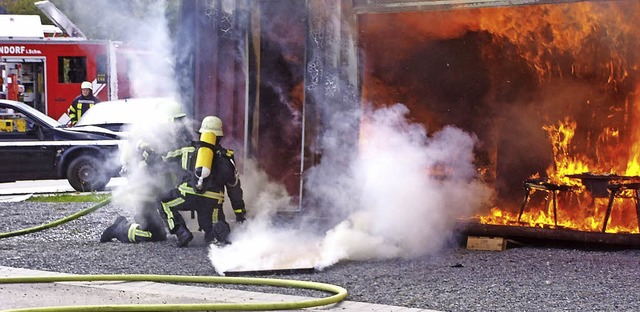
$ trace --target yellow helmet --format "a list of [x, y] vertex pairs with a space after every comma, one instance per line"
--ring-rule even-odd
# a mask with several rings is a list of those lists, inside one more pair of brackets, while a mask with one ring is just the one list
[[88, 89], [93, 91], [93, 86], [91, 82], [85, 81], [81, 83], [81, 89]]
[[217, 137], [223, 136], [222, 123], [222, 122], [218, 117], [214, 116], [206, 116], [202, 121], [201, 126], [199, 132], [202, 133], [206, 132], [210, 132], [214, 133]]

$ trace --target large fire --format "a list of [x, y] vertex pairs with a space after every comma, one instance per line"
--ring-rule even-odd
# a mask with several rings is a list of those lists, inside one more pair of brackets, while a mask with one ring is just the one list
[[[636, 20], [640, 13], [640, 1], [585, 1], [574, 3], [487, 8], [470, 10], [432, 11], [363, 16], [359, 19], [360, 41], [365, 52], [363, 87], [363, 101], [376, 107], [401, 102], [408, 106], [415, 121], [423, 123], [431, 133], [450, 123], [478, 135], [481, 143], [477, 150], [477, 168], [485, 180], [496, 185], [495, 205], [477, 215], [483, 223], [567, 228], [584, 231], [599, 231], [603, 230], [607, 207], [611, 207], [606, 232], [638, 233], [636, 202], [640, 176], [640, 100], [637, 95], [640, 90], [640, 27]], [[522, 181], [532, 183], [535, 189], [525, 192]]]

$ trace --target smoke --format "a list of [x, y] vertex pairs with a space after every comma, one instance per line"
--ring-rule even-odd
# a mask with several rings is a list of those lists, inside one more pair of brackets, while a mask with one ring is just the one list
[[[305, 204], [303, 211], [315, 211], [308, 219], [292, 222], [282, 221], [282, 212], [297, 211], [296, 198], [291, 198], [283, 186], [270, 180], [251, 160], [244, 163], [244, 172], [241, 177], [250, 219], [244, 224], [232, 224], [232, 244], [224, 247], [211, 246], [209, 258], [218, 273], [237, 270], [309, 267], [323, 269], [345, 259], [357, 260], [417, 257], [437, 252], [452, 239], [456, 220], [467, 217], [489, 200], [492, 192], [479, 181], [473, 164], [473, 150], [477, 140], [474, 135], [453, 127], [444, 127], [436, 133], [428, 133], [422, 125], [410, 122], [407, 117], [409, 110], [404, 104], [397, 104], [386, 108], [362, 111], [358, 109], [332, 112], [331, 105], [321, 105], [322, 115], [328, 119], [317, 147], [322, 151], [322, 161], [305, 173]], [[177, 89], [171, 66], [166, 66], [171, 52], [164, 15], [164, 5], [156, 5], [144, 15], [128, 19], [130, 29], [137, 30], [126, 40], [136, 42], [155, 53], [130, 59], [130, 79], [136, 95], [141, 96], [155, 87], [175, 93]], [[115, 193], [113, 199], [131, 208], [153, 195], [154, 175], [130, 167], [129, 185]], [[166, 140], [162, 126], [138, 125], [130, 130], [132, 143], [141, 138], [160, 144]], [[341, 84], [336, 73], [324, 72], [333, 87]], [[354, 148], [354, 133], [360, 133], [359, 145]], [[234, 215], [225, 202], [228, 217]], [[339, 96], [335, 90], [326, 92]]]
[[127, 68], [127, 77], [120, 77], [128, 80], [132, 97], [164, 96], [177, 98], [179, 94], [179, 88], [174, 69], [176, 63], [185, 62], [186, 55], [182, 52], [193, 42], [189, 41], [181, 42], [181, 49], [174, 47], [174, 43], [171, 39], [167, 16], [175, 6], [179, 5], [179, 1], [163, 0], [95, 0], [89, 1], [72, 0], [68, 1], [60, 1], [58, 5], [62, 11], [67, 13], [72, 20], [90, 39], [106, 38], [123, 43], [117, 48], [122, 52], [116, 61]]
[[161, 95], [167, 95], [176, 96], [178, 93], [178, 86], [175, 78], [176, 76], [174, 71], [176, 58], [173, 54], [174, 50], [170, 49], [173, 45], [170, 39], [165, 13], [166, 6], [163, 2], [158, 5], [149, 6], [146, 15], [141, 18], [135, 19], [135, 23], [131, 27], [137, 31], [129, 33], [128, 42], [136, 42], [138, 47], [143, 48], [145, 52], [131, 54], [128, 59], [129, 69], [129, 79], [132, 89], [132, 95], [135, 97], [144, 97]]
[[[124, 167], [123, 171], [127, 179], [127, 183], [113, 191], [113, 202], [124, 208], [127, 213], [134, 216], [134, 221], [141, 224], [144, 230], [153, 225], [157, 228], [166, 228], [165, 222], [155, 212], [159, 205], [159, 197], [169, 188], [175, 184], [174, 178], [175, 171], [167, 167], [174, 165], [165, 163], [160, 157], [177, 148], [176, 144], [180, 143], [182, 147], [186, 139], [181, 129], [193, 129], [194, 125], [192, 120], [186, 117], [174, 120], [167, 117], [171, 111], [171, 107], [175, 107], [179, 103], [166, 99], [153, 98], [149, 100], [143, 99], [137, 100], [129, 100], [128, 105], [141, 105], [148, 110], [133, 123], [126, 127], [127, 138], [119, 147], [120, 162]], [[148, 161], [142, 160], [146, 152]]]
[[[125, 77], [117, 77], [118, 81], [126, 81], [132, 98], [147, 98], [147, 100], [129, 101], [127, 105], [138, 106], [119, 112], [124, 115], [130, 114], [122, 120], [135, 121], [125, 129], [127, 140], [121, 144], [119, 162], [125, 167], [127, 183], [113, 192], [113, 201], [124, 209], [123, 213], [135, 215], [135, 220], [144, 226], [149, 222], [153, 222], [160, 227], [165, 227], [160, 219], [141, 215], [156, 209], [158, 192], [167, 183], [165, 174], [142, 164], [141, 151], [137, 149], [143, 141], [160, 155], [173, 148], [172, 144], [177, 140], [176, 126], [170, 119], [175, 113], [175, 105], [179, 105], [184, 97], [179, 91], [179, 86], [175, 71], [176, 63], [184, 63], [185, 53], [192, 42], [181, 39], [180, 50], [171, 38], [167, 16], [179, 5], [179, 1], [163, 0], [98, 0], [88, 1], [70, 0], [58, 3], [59, 8], [91, 39], [106, 38], [118, 43], [117, 64], [126, 68]], [[188, 128], [195, 129], [193, 125], [186, 119]]]
[[[477, 173], [473, 164], [473, 151], [478, 139], [473, 135], [451, 126], [440, 127], [438, 132], [428, 134], [423, 125], [410, 122], [408, 106], [399, 104], [379, 109], [361, 109], [353, 88], [334, 68], [321, 65], [331, 62], [335, 47], [325, 40], [334, 36], [339, 24], [339, 13], [319, 20], [310, 21], [314, 26], [309, 35], [313, 37], [307, 69], [312, 77], [305, 86], [322, 119], [323, 128], [317, 139], [307, 149], [322, 155], [320, 163], [304, 172], [304, 196], [298, 222], [285, 219], [279, 211], [295, 209], [289, 205], [298, 198], [289, 198], [277, 183], [261, 178], [259, 183], [246, 183], [256, 176], [246, 176], [259, 168], [245, 168], [245, 175], [241, 176], [249, 217], [247, 223], [233, 226], [231, 237], [232, 244], [224, 247], [211, 246], [209, 257], [217, 272], [313, 267], [323, 269], [345, 259], [354, 260], [410, 258], [436, 253], [449, 243], [453, 237], [456, 220], [469, 216], [480, 207], [487, 205], [492, 194], [491, 189], [477, 179]], [[321, 2], [328, 10], [339, 11], [340, 1]], [[282, 54], [289, 55], [286, 47], [295, 45], [281, 44]], [[271, 36], [277, 36], [278, 31], [268, 31]]]
[[[346, 170], [336, 171], [335, 163], [324, 161], [310, 170], [305, 186], [308, 196], [315, 198], [313, 210], [329, 212], [297, 225], [280, 225], [273, 222], [271, 216], [288, 200], [283, 195], [272, 197], [268, 195], [272, 186], [267, 183], [265, 189], [252, 191], [254, 195], [246, 198], [252, 216], [246, 225], [236, 226], [232, 232], [232, 244], [225, 247], [211, 247], [210, 258], [217, 272], [221, 274], [227, 271], [306, 267], [325, 268], [345, 259], [356, 260], [403, 258], [411, 258], [438, 252], [451, 240], [456, 220], [469, 216], [474, 210], [488, 202], [491, 192], [487, 186], [477, 180], [473, 163], [473, 148], [477, 138], [455, 127], [447, 127], [429, 136], [421, 125], [411, 123], [405, 118], [409, 111], [402, 103], [389, 107], [362, 113], [362, 138], [358, 153], [346, 163]], [[339, 154], [340, 150], [331, 149], [349, 143], [337, 137], [324, 137], [325, 154]], [[328, 230], [319, 229], [315, 224], [324, 223], [332, 225]], [[359, 120], [345, 120], [349, 126]]]
[[[351, 207], [353, 211], [348, 218], [329, 231], [323, 241], [323, 257], [320, 267], [330, 265], [341, 259], [363, 260], [372, 258], [415, 257], [438, 251], [450, 238], [452, 227], [456, 219], [465, 217], [487, 200], [489, 193], [487, 188], [475, 180], [476, 173], [472, 163], [475, 138], [457, 128], [447, 127], [429, 137], [421, 125], [409, 123], [405, 118], [409, 111], [404, 105], [397, 105], [366, 113], [364, 117], [364, 127], [359, 155], [353, 161], [349, 175], [353, 184], [343, 193], [348, 196], [337, 201], [326, 201], [322, 206]], [[312, 190], [315, 185], [332, 183], [330, 180], [316, 180], [314, 175], [307, 186]]]

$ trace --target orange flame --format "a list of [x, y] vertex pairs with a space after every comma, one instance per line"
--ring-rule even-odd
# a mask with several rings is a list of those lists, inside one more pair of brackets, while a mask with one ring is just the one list
[[[467, 101], [464, 96], [477, 95], [496, 101], [501, 110], [510, 105], [521, 105], [536, 118], [534, 127], [547, 137], [553, 155], [546, 155], [543, 164], [526, 173], [532, 179], [560, 189], [546, 189], [538, 185], [528, 196], [525, 209], [521, 212], [497, 202], [489, 212], [478, 217], [484, 224], [505, 224], [541, 227], [560, 227], [586, 231], [599, 231], [603, 230], [605, 212], [611, 203], [611, 215], [606, 226], [607, 232], [639, 233], [634, 189], [617, 192], [610, 203], [607, 187], [596, 193], [594, 186], [574, 176], [587, 173], [601, 177], [606, 183], [609, 176], [640, 176], [640, 98], [640, 48], [636, 46], [640, 35], [637, 17], [640, 13], [640, 1], [584, 1], [572, 3], [459, 10], [450, 12], [418, 12], [362, 17], [359, 24], [369, 34], [360, 40], [378, 52], [367, 54], [363, 83], [363, 99], [374, 106], [400, 102], [408, 104], [415, 119], [424, 123], [429, 132], [446, 124], [477, 119], [471, 118], [460, 121], [450, 109], [458, 114], [466, 109], [482, 115], [485, 111], [474, 106], [483, 100]], [[514, 58], [512, 67], [486, 64], [486, 72], [466, 81], [471, 89], [485, 86], [477, 81], [487, 78], [489, 91], [459, 95], [461, 88], [448, 80], [460, 79], [455, 66], [473, 67], [473, 62], [457, 62], [454, 55], [461, 50], [463, 58], [475, 53], [484, 54], [477, 59], [487, 63], [503, 63], [505, 56]], [[496, 152], [501, 141], [492, 136], [493, 127], [481, 138], [490, 138], [483, 143], [487, 151], [478, 160], [479, 171], [493, 183], [499, 178], [497, 164], [504, 155]], [[526, 82], [533, 82], [530, 88], [558, 94], [521, 99], [503, 90], [515, 90], [504, 86], [515, 82], [503, 77], [520, 78], [500, 70], [525, 68]], [[423, 65], [419, 61], [431, 47], [442, 48], [442, 53], [426, 54], [436, 59], [425, 63], [430, 75], [409, 75], [410, 65]], [[482, 125], [469, 128], [482, 131], [495, 115], [488, 111]], [[428, 89], [417, 95], [427, 84], [425, 80], [445, 90]], [[455, 111], [458, 102], [469, 105]], [[394, 69], [394, 63], [406, 65], [401, 69]], [[535, 102], [534, 108], [527, 107], [528, 101]], [[481, 42], [474, 46], [468, 40], [477, 40]], [[514, 185], [523, 181], [505, 181]], [[419, 81], [420, 86], [410, 86], [415, 81]], [[410, 58], [410, 62], [402, 63], [403, 58]], [[518, 100], [503, 100], [511, 96]], [[394, 85], [394, 79], [403, 81]], [[433, 80], [431, 74], [440, 76]]]
[[[612, 3], [605, 4], [606, 9], [586, 2], [567, 5], [532, 6], [525, 10], [514, 10], [507, 14], [501, 14], [497, 11], [487, 11], [495, 14], [484, 14], [479, 27], [493, 33], [495, 39], [505, 39], [516, 46], [520, 54], [536, 71], [541, 82], [553, 77], [596, 75], [609, 90], [615, 90], [630, 77], [629, 69], [638, 67], [638, 59], [625, 56], [629, 48], [624, 39], [638, 30], [622, 19], [630, 8]], [[585, 191], [582, 180], [568, 177], [572, 175], [586, 173], [605, 175], [614, 175], [618, 173], [628, 176], [640, 176], [640, 127], [633, 122], [628, 140], [634, 143], [627, 149], [618, 127], [606, 126], [600, 130], [594, 129], [590, 131], [600, 131], [597, 142], [586, 142], [593, 147], [591, 154], [580, 150], [573, 141], [578, 123], [569, 116], [561, 121], [543, 126], [549, 137], [553, 153], [553, 164], [545, 170], [550, 182], [559, 185], [575, 187], [567, 192], [556, 192], [556, 212], [553, 211], [553, 191], [545, 191], [541, 200], [527, 207], [521, 216], [494, 207], [488, 215], [479, 217], [482, 223], [493, 224], [525, 224], [531, 226], [547, 226], [568, 228], [586, 231], [597, 231], [603, 228], [605, 211], [609, 203], [608, 192], [606, 197]], [[607, 232], [620, 232], [639, 233], [634, 190], [627, 190], [616, 195], [612, 202], [611, 216], [607, 225]], [[599, 33], [607, 37], [608, 49], [597, 50], [600, 46], [593, 44], [586, 44], [594, 41], [592, 37]], [[569, 71], [561, 62], [564, 54], [571, 55], [573, 60]], [[628, 111], [622, 113], [626, 122], [631, 118], [640, 116], [638, 112], [631, 116]], [[612, 106], [608, 119], [613, 120], [619, 113]], [[606, 60], [600, 63], [593, 63], [595, 55]], [[638, 3], [632, 3], [631, 11], [638, 12]], [[632, 103], [635, 110], [640, 110], [640, 103]]]

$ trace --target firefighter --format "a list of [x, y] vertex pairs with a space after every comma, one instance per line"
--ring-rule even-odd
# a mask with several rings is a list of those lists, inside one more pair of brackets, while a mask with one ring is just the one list
[[[136, 144], [135, 150], [141, 159], [136, 169], [128, 179], [130, 188], [125, 190], [140, 199], [135, 203], [137, 207], [133, 222], [128, 221], [125, 217], [121, 216], [101, 234], [100, 242], [107, 242], [115, 238], [124, 243], [135, 243], [145, 241], [161, 241], [166, 239], [166, 222], [163, 215], [159, 213], [162, 209], [161, 202], [172, 196], [174, 189], [190, 177], [190, 173], [186, 169], [195, 150], [192, 144], [195, 138], [190, 121], [178, 106], [170, 106], [167, 113], [161, 114], [170, 116], [172, 126], [167, 128], [165, 124], [160, 124], [156, 131], [150, 131], [144, 139]], [[192, 234], [188, 230], [177, 233], [174, 231], [170, 232], [183, 240], [191, 240]], [[169, 131], [162, 136], [161, 131]], [[178, 221], [185, 223], [179, 216]]]
[[69, 117], [69, 121], [68, 123], [70, 126], [74, 126], [82, 116], [85, 113], [94, 105], [100, 102], [98, 98], [93, 95], [93, 87], [91, 82], [85, 81], [81, 83], [81, 94], [74, 99], [66, 112]]
[[223, 137], [222, 122], [218, 117], [208, 116], [203, 119], [199, 130], [200, 136], [200, 141], [196, 142], [197, 152], [192, 176], [175, 190], [174, 197], [162, 202], [163, 211], [170, 233], [176, 233], [178, 239], [177, 243], [178, 247], [186, 247], [193, 237], [184, 233], [190, 233], [179, 211], [196, 211], [199, 229], [204, 231], [204, 241], [220, 245], [229, 244], [230, 227], [226, 220], [223, 207], [226, 192], [234, 212], [236, 222], [244, 223], [246, 214], [243, 193], [238, 173], [236, 169], [233, 151], [219, 145]]

